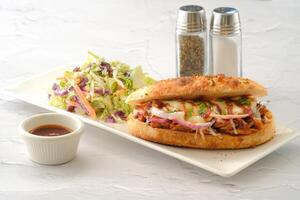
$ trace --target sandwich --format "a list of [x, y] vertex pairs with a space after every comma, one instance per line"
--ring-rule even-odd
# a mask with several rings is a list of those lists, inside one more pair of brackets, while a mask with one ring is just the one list
[[254, 147], [270, 140], [275, 136], [275, 126], [272, 113], [263, 104], [259, 103], [257, 98], [267, 95], [267, 90], [261, 85], [253, 80], [237, 77], [227, 77], [223, 75], [215, 76], [194, 76], [177, 78], [159, 81], [149, 86], [140, 89], [134, 92], [127, 97], [126, 102], [134, 107], [133, 113], [129, 115], [127, 121], [129, 132], [133, 135], [140, 138], [157, 143], [175, 146], [206, 149], [238, 149]]

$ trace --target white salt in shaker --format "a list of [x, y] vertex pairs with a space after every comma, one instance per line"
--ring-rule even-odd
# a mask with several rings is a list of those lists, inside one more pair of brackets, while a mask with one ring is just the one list
[[209, 42], [210, 44], [210, 57], [209, 74], [223, 74], [227, 76], [242, 76], [242, 48], [241, 27], [239, 13], [237, 9], [228, 7], [221, 7], [213, 10], [212, 16], [211, 18]]

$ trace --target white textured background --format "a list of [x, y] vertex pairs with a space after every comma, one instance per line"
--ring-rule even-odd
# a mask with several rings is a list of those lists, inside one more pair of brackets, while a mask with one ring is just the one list
[[[243, 34], [243, 62], [245, 75], [262, 83], [268, 87], [270, 94], [267, 99], [271, 100], [270, 107], [276, 113], [277, 121], [296, 129], [300, 129], [300, 70], [299, 66], [300, 32], [300, 1], [294, 0], [281, 1], [277, 0], [209, 1], [145, 1], [57, 0], [48, 1], [28, 0], [19, 1], [7, 0], [0, 0], [0, 87], [61, 66], [83, 63], [87, 50], [91, 50], [110, 59], [119, 59], [133, 65], [142, 64], [145, 70], [158, 79], [175, 75], [174, 33], [177, 8], [184, 4], [195, 3], [204, 6], [209, 16], [212, 9], [219, 6], [232, 6], [238, 8], [241, 14]], [[18, 200], [53, 199], [222, 199], [300, 199], [300, 137], [232, 178], [223, 178], [168, 157], [113, 135], [88, 126], [82, 139], [78, 156], [75, 160], [65, 165], [54, 167], [41, 166], [33, 163], [26, 158], [25, 149], [17, 134], [17, 126], [21, 119], [44, 110], [38, 108], [0, 94], [0, 199]]]

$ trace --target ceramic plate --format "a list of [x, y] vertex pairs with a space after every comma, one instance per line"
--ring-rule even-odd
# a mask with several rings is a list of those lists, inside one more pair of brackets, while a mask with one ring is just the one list
[[206, 150], [182, 148], [162, 145], [143, 140], [130, 135], [125, 124], [110, 124], [103, 122], [95, 121], [88, 118], [64, 111], [48, 105], [47, 93], [56, 77], [62, 76], [64, 69], [57, 69], [57, 70], [41, 75], [34, 77], [29, 80], [8, 87], [4, 89], [7, 94], [31, 104], [59, 113], [62, 113], [68, 115], [75, 115], [87, 123], [94, 126], [125, 138], [131, 141], [152, 149], [193, 165], [224, 177], [229, 177], [239, 172], [260, 159], [274, 151], [298, 135], [299, 134], [283, 126], [278, 127], [276, 135], [274, 139], [267, 143], [252, 149], [236, 150]]

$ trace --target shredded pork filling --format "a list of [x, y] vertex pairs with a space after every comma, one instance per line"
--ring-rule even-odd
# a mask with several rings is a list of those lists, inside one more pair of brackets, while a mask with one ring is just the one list
[[134, 110], [134, 117], [139, 120], [148, 124], [154, 128], [161, 128], [187, 132], [216, 135], [215, 133], [229, 134], [233, 135], [242, 134], [251, 134], [262, 128], [264, 123], [268, 123], [270, 116], [268, 116], [268, 111], [265, 106], [258, 103], [255, 98], [247, 96], [241, 96], [243, 97], [225, 98], [219, 99], [201, 100], [189, 101], [185, 100], [167, 101], [154, 100], [143, 104], [137, 105]]

